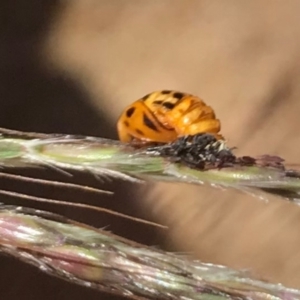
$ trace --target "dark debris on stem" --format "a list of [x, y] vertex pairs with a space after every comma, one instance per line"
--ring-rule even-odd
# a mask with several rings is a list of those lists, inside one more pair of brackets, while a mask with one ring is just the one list
[[174, 162], [182, 163], [190, 167], [202, 170], [206, 170], [216, 168], [222, 168], [238, 166], [252, 166], [271, 167], [282, 170], [286, 170], [283, 164], [284, 160], [277, 156], [264, 155], [256, 158], [249, 156], [245, 156], [237, 157], [233, 152], [234, 148], [230, 148], [226, 145], [225, 141], [216, 139], [213, 135], [207, 134], [197, 134], [195, 135], [189, 135], [181, 137], [171, 143], [154, 145], [147, 148], [147, 152], [150, 154], [156, 154], [167, 158]]

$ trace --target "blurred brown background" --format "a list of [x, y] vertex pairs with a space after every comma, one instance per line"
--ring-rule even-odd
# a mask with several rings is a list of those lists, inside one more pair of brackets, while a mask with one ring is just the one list
[[[230, 145], [238, 147], [237, 153], [256, 155], [265, 153], [279, 155], [291, 162], [298, 162], [300, 95], [298, 82], [300, 74], [300, 2], [296, 0], [250, 1], [176, 0], [142, 1], [107, 0], [39, 1], [29, 0], [25, 2], [4, 0], [0, 5], [1, 22], [0, 45], [0, 106], [1, 126], [13, 129], [93, 135], [116, 138], [115, 123], [124, 106], [154, 90], [174, 89], [193, 93], [201, 97], [214, 108], [223, 125], [222, 132], [227, 138]], [[146, 197], [139, 196], [140, 188], [131, 184], [119, 184], [110, 186], [117, 192], [113, 200], [102, 200], [101, 204], [125, 212], [157, 220], [170, 226], [169, 232], [163, 233], [144, 227], [138, 228], [133, 224], [124, 225], [123, 221], [96, 215], [91, 218], [88, 212], [54, 208], [54, 210], [98, 227], [108, 225], [114, 232], [150, 245], [159, 245], [167, 250], [188, 252], [201, 261], [223, 264], [235, 268], [245, 268], [269, 280], [300, 288], [300, 237], [299, 233], [300, 211], [298, 207], [271, 196], [264, 201], [242, 192], [216, 190], [208, 187], [171, 184], [155, 184]], [[97, 292], [65, 283], [9, 258], [1, 258], [2, 273], [1, 284], [1, 299], [38, 299], [42, 297], [52, 299], [99, 299], [102, 295]], [[90, 182], [91, 178], [76, 173], [75, 181]], [[37, 175], [61, 179], [58, 174], [46, 172]]]

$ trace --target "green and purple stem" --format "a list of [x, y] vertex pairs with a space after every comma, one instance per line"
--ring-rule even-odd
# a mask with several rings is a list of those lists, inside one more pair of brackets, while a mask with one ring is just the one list
[[289, 300], [300, 299], [300, 290], [290, 289], [278, 284], [273, 284], [252, 278], [247, 272], [232, 270], [223, 266], [202, 263], [177, 255], [134, 243], [97, 229], [56, 216], [51, 220], [51, 214], [19, 207], [3, 206], [0, 210], [0, 251], [16, 257], [36, 266], [41, 270], [69, 281], [106, 292], [120, 295], [134, 299], [212, 299], [216, 300], [235, 299], [243, 300], [254, 299], [260, 300], [267, 299], [284, 299]]
[[300, 198], [300, 180], [296, 171], [280, 168], [266, 165], [273, 159], [267, 156], [257, 159], [255, 164], [247, 165], [236, 163], [230, 167], [205, 170], [191, 168], [185, 164], [168, 158], [157, 153], [148, 151], [144, 148], [138, 149], [130, 145], [107, 139], [92, 137], [82, 137], [63, 135], [32, 134], [8, 131], [9, 135], [5, 131], [0, 141], [0, 165], [4, 167], [28, 167], [41, 166], [55, 168], [59, 170], [71, 170], [88, 171], [100, 176], [110, 176], [135, 181], [140, 179], [166, 181], [177, 181], [200, 184], [204, 183], [240, 189], [248, 188], [264, 190], [295, 202]]

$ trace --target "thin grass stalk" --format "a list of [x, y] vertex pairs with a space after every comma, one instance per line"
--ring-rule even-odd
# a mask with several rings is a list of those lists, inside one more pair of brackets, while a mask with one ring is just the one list
[[228, 299], [274, 299], [284, 299], [289, 300], [300, 299], [300, 291], [287, 288], [279, 284], [273, 284], [253, 278], [246, 272], [233, 270], [222, 266], [202, 263], [181, 255], [177, 255], [141, 245], [101, 230], [45, 212], [20, 207], [2, 206], [0, 210], [0, 248], [2, 252], [12, 255], [36, 266], [42, 271], [69, 281], [110, 293], [124, 296], [133, 299], [207, 299], [223, 300]]
[[[0, 140], [0, 165], [5, 168], [14, 167], [43, 167], [52, 168], [69, 176], [68, 170], [75, 170], [92, 173], [104, 180], [111, 177], [139, 182], [143, 180], [176, 181], [197, 184], [208, 184], [230, 188], [242, 189], [260, 189], [278, 195], [285, 199], [298, 202], [300, 195], [300, 181], [299, 176], [290, 176], [290, 171], [282, 169], [258, 166], [235, 166], [231, 168], [215, 169], [203, 171], [191, 168], [181, 163], [177, 163], [159, 155], [148, 152], [144, 149], [137, 149], [129, 145], [115, 141], [101, 138], [63, 135], [52, 135], [36, 134], [37, 138], [33, 138], [33, 133], [18, 133], [13, 132], [13, 136], [4, 134]], [[296, 170], [293, 175], [298, 174]]]

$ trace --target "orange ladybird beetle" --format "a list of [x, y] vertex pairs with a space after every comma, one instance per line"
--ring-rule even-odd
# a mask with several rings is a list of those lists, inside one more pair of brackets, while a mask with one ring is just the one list
[[136, 101], [125, 109], [118, 120], [117, 127], [119, 138], [122, 142], [130, 142], [134, 140], [144, 142], [159, 142], [166, 143], [171, 142], [182, 136], [189, 135], [193, 135], [201, 133], [210, 133], [218, 139], [224, 139], [219, 133], [221, 127], [220, 122], [216, 117], [214, 111], [210, 106], [206, 105], [202, 99], [193, 95], [176, 91], [163, 90], [151, 93]]

